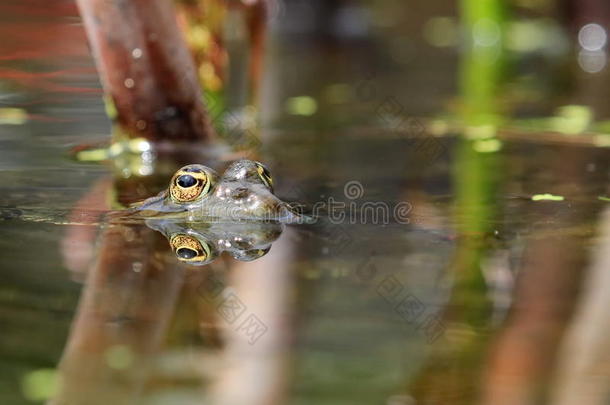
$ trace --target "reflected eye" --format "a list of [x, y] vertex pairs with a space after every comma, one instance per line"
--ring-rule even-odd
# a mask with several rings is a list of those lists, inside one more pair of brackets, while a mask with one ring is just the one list
[[170, 186], [170, 196], [175, 202], [182, 203], [192, 202], [195, 201], [209, 192], [211, 180], [209, 176], [204, 169], [195, 166], [187, 166], [177, 171], [173, 177]]
[[194, 258], [198, 256], [198, 252], [196, 250], [189, 248], [185, 247], [181, 247], [176, 250], [176, 254], [179, 259], [185, 260], [189, 260]]
[[171, 237], [170, 242], [172, 248], [179, 260], [185, 262], [199, 262], [206, 261], [210, 256], [210, 249], [208, 245], [199, 241], [198, 239], [192, 236], [184, 234], [178, 234]]
[[256, 167], [260, 178], [267, 187], [272, 191], [273, 191], [273, 180], [270, 172], [265, 166], [258, 162], [256, 162]]

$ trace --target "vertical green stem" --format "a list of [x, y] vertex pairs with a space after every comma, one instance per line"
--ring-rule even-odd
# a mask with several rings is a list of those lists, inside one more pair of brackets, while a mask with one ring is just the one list
[[499, 155], [494, 152], [482, 152], [490, 142], [499, 142], [495, 137], [495, 128], [500, 122], [497, 101], [499, 87], [503, 77], [505, 62], [503, 55], [503, 38], [505, 14], [500, 0], [462, 0], [462, 14], [468, 40], [460, 75], [463, 106], [464, 135], [457, 146], [454, 173], [456, 220], [458, 227], [459, 241], [453, 265], [456, 277], [456, 282], [452, 303], [461, 314], [459, 318], [472, 326], [478, 326], [485, 321], [489, 308], [485, 292], [486, 287], [481, 272], [481, 262], [489, 248], [489, 235], [493, 235], [499, 177]]
[[[446, 344], [433, 348], [428, 366], [414, 383], [412, 392], [421, 403], [442, 402], [443, 398], [462, 398], [456, 404], [473, 403], [478, 396], [475, 383], [480, 377], [487, 337], [483, 330], [488, 326], [492, 308], [481, 267], [482, 262], [490, 250], [497, 213], [497, 192], [500, 179], [499, 156], [491, 146], [499, 146], [499, 141], [495, 138], [496, 128], [500, 121], [497, 99], [505, 65], [503, 54], [503, 34], [505, 21], [502, 0], [461, 0], [461, 11], [467, 40], [460, 69], [460, 88], [463, 105], [461, 113], [465, 131], [455, 147], [455, 163], [453, 169], [453, 182], [455, 189], [455, 221], [458, 233], [456, 251], [450, 266], [455, 280], [451, 297], [445, 317], [449, 325]], [[454, 335], [462, 338], [452, 339]]]

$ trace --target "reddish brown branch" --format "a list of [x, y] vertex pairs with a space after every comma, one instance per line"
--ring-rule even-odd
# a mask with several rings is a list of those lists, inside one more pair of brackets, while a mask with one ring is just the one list
[[129, 137], [144, 137], [152, 141], [193, 141], [210, 139], [212, 132], [207, 113], [202, 103], [195, 67], [177, 24], [172, 2], [168, 0], [77, 0], [106, 94], [112, 99], [117, 113], [116, 119]]

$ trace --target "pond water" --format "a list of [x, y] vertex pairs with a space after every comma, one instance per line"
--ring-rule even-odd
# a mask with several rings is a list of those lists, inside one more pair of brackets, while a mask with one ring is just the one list
[[[176, 158], [143, 159], [124, 155], [102, 162], [78, 160], [73, 153], [86, 145], [106, 146], [112, 131], [77, 10], [71, 1], [4, 1], [0, 7], [0, 175], [0, 404], [54, 403], [59, 404], [474, 404], [608, 404], [610, 400], [610, 326], [606, 309], [610, 303], [609, 135], [604, 133], [610, 113], [605, 91], [610, 70], [600, 65], [598, 53], [583, 55], [570, 22], [560, 22], [557, 11], [520, 11], [511, 21], [513, 31], [540, 39], [539, 47], [514, 40], [507, 54], [483, 64], [489, 50], [466, 52], [447, 34], [458, 21], [456, 9], [436, 0], [405, 13], [394, 2], [353, 3], [327, 10], [317, 2], [287, 2], [273, 23], [261, 91], [259, 147], [246, 151], [271, 169], [277, 196], [320, 213], [316, 224], [287, 225], [264, 257], [248, 262], [235, 260], [225, 253], [207, 266], [192, 266], [177, 259], [166, 236], [143, 223], [114, 221], [107, 214], [166, 188], [173, 171], [185, 163], [207, 164], [222, 172], [233, 155], [223, 151], [199, 151], [197, 162]], [[338, 18], [327, 32], [311, 22], [319, 6]], [[559, 32], [560, 43], [545, 48], [544, 37]], [[196, 228], [179, 230], [194, 237]]]

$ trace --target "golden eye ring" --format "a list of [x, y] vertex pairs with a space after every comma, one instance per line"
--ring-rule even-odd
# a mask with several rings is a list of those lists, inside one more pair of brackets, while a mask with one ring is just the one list
[[177, 234], [171, 237], [170, 242], [172, 249], [179, 260], [185, 262], [201, 262], [207, 260], [211, 254], [210, 249], [208, 245], [200, 242], [197, 238], [186, 234]]
[[273, 179], [269, 170], [262, 164], [258, 162], [255, 162], [255, 163], [259, 177], [268, 188], [272, 191], [273, 191]]
[[210, 177], [203, 169], [198, 167], [186, 166], [176, 172], [172, 178], [169, 189], [172, 200], [178, 203], [186, 203], [195, 201], [209, 192], [211, 184]]

